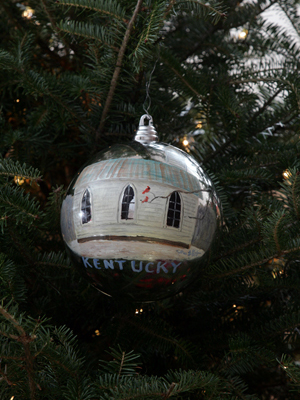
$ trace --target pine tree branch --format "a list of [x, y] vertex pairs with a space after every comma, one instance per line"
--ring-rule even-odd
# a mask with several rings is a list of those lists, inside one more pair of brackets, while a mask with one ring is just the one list
[[281, 251], [280, 244], [278, 238], [278, 229], [280, 224], [282, 220], [285, 216], [285, 214], [283, 214], [278, 220], [275, 226], [274, 233], [274, 239], [278, 253], [278, 257], [279, 256], [281, 255]]
[[38, 214], [33, 214], [29, 212], [29, 211], [25, 209], [24, 205], [20, 206], [11, 202], [6, 198], [2, 198], [2, 202], [10, 206], [18, 212], [22, 214], [24, 214], [34, 219], [35, 219], [39, 218]]
[[67, 105], [63, 102], [64, 101], [57, 96], [58, 95], [53, 95], [49, 90], [47, 93], [49, 96], [50, 97], [63, 107], [66, 111], [70, 113], [74, 119], [80, 122], [88, 128], [89, 128], [91, 132], [96, 132], [96, 129], [92, 126], [90, 125], [88, 121], [87, 121], [81, 117]]
[[125, 352], [123, 350], [122, 355], [122, 357], [121, 361], [118, 375], [121, 376], [122, 369], [124, 361], [125, 356]]
[[[273, 0], [268, 3], [270, 4], [267, 4], [264, 8], [260, 8], [260, 12], [259, 14], [263, 13], [264, 12], [278, 2], [277, 0]], [[258, 6], [260, 7], [259, 3]]]
[[34, 358], [31, 353], [30, 348], [30, 343], [33, 339], [30, 337], [26, 335], [21, 341], [23, 345], [25, 352], [26, 369], [28, 377], [30, 390], [31, 400], [35, 400], [36, 398], [36, 394], [35, 396], [36, 390], [36, 386], [34, 378], [34, 368], [33, 366], [34, 362]]
[[176, 383], [174, 382], [172, 382], [168, 389], [168, 390], [164, 396], [162, 397], [165, 399], [169, 398], [171, 396], [174, 389], [176, 385]]
[[[85, 1], [81, 1], [75, 0], [76, 1], [61, 0], [57, 0], [57, 1], [60, 5], [67, 6], [71, 7], [71, 6], [89, 10], [92, 10], [98, 13], [101, 13], [108, 16], [112, 18], [114, 18], [127, 24], [128, 20], [127, 19], [123, 17], [123, 13], [119, 13], [121, 14], [119, 16], [117, 12], [114, 12], [107, 8], [108, 2], [103, 4], [107, 5], [105, 10], [102, 3], [102, 8], [100, 5], [89, 0]], [[123, 10], [118, 10], [121, 11]]]
[[0, 312], [3, 316], [3, 317], [11, 322], [17, 330], [21, 336], [26, 336], [26, 333], [22, 326], [18, 323], [16, 319], [2, 306], [0, 304]]
[[195, 361], [191, 353], [183, 346], [181, 342], [176, 339], [176, 337], [172, 337], [168, 335], [164, 335], [159, 332], [156, 331], [151, 329], [147, 326], [144, 326], [140, 325], [131, 319], [125, 318], [127, 317], [123, 318], [121, 315], [120, 317], [120, 321], [121, 320], [132, 326], [133, 326], [141, 331], [145, 332], [151, 336], [170, 344], [181, 351], [182, 353], [186, 355], [187, 358], [193, 361]]
[[271, 256], [253, 263], [246, 265], [243, 266], [239, 268], [229, 271], [216, 275], [212, 276], [216, 279], [221, 279], [225, 277], [236, 275], [240, 273], [244, 272], [247, 270], [260, 265], [268, 262], [273, 259], [278, 257], [278, 254], [276, 253]]
[[[89, 122], [81, 117], [66, 104], [59, 96], [52, 93], [51, 92], [46, 86], [42, 91], [38, 91], [39, 96], [43, 96], [47, 95], [52, 99], [63, 107], [66, 111], [70, 113], [74, 119], [80, 122], [85, 126], [90, 129], [91, 132], [97, 132], [95, 128], [89, 124]], [[14, 70], [20, 74], [20, 76], [26, 75], [27, 70], [26, 72], [23, 68], [13, 68]], [[31, 86], [34, 92], [36, 93], [37, 89], [33, 82], [32, 83], [30, 79], [26, 79], [26, 84]], [[23, 84], [22, 80], [19, 80], [15, 83]]]
[[[69, 374], [74, 377], [78, 376], [77, 375], [77, 373], [73, 371], [71, 370], [73, 369], [68, 368], [68, 366], [61, 362], [60, 361], [57, 357], [57, 355], [53, 356], [52, 354], [46, 353], [45, 355], [50, 363], [56, 364], [58, 366], [62, 368]], [[36, 355], [43, 354], [44, 354], [44, 352], [42, 348], [41, 351]]]
[[298, 111], [300, 111], [300, 94], [298, 88], [294, 83], [289, 81], [290, 80], [286, 80], [285, 83], [287, 83], [289, 85], [291, 89], [294, 93], [297, 99]]
[[194, 4], [196, 6], [200, 6], [204, 9], [206, 9], [206, 13], [209, 14], [207, 13], [218, 15], [219, 19], [220, 18], [224, 16], [225, 16], [223, 12], [218, 10], [218, 9], [210, 5], [209, 2], [205, 3], [198, 0], [188, 0], [188, 3]]
[[35, 400], [36, 398], [35, 391], [36, 393], [36, 385], [34, 379], [33, 357], [30, 350], [30, 343], [37, 338], [35, 335], [29, 336], [23, 328], [18, 322], [5, 308], [0, 305], [0, 312], [3, 316], [6, 319], [13, 324], [14, 327], [16, 328], [20, 335], [15, 339], [23, 345], [25, 355], [26, 371], [27, 373], [30, 392], [30, 400]]
[[[213, 275], [213, 278], [218, 279], [239, 274], [244, 272], [254, 267], [256, 267], [266, 263], [274, 259], [274, 258], [278, 258], [285, 254], [289, 254], [294, 252], [298, 252], [300, 249], [300, 247], [295, 247], [290, 249], [284, 250], [282, 250], [266, 258], [250, 264], [245, 265], [239, 268], [229, 271], [217, 275]], [[212, 275], [210, 275], [210, 280], [212, 277]]]
[[[8, 334], [2, 331], [0, 331], [0, 335], [2, 335], [2, 336], [16, 340], [18, 339], [18, 336], [12, 334]], [[1, 353], [0, 356], [1, 358], [5, 358], [4, 357]], [[17, 359], [21, 359], [23, 358], [19, 358]]]
[[41, 265], [52, 267], [62, 268], [69, 269], [71, 268], [67, 265], [63, 264], [58, 264], [45, 261], [44, 262], [40, 261], [37, 261], [36, 263], [35, 261], [35, 265], [39, 265], [43, 266]]
[[37, 277], [41, 277], [41, 279], [46, 281], [48, 285], [52, 287], [60, 296], [61, 294], [59, 290], [51, 281], [51, 280], [41, 273], [39, 269], [35, 267], [40, 263], [37, 263], [36, 261], [31, 255], [28, 251], [28, 248], [23, 246], [19, 237], [16, 236], [16, 232], [14, 232], [12, 228], [9, 227], [9, 233], [11, 237], [15, 247], [18, 251], [18, 252], [22, 254], [24, 258], [34, 271], [35, 272]]
[[169, 4], [165, 11], [164, 15], [164, 19], [163, 17], [164, 21], [172, 9], [175, 4], [176, 4], [176, 0], [172, 0], [168, 2], [170, 3]]
[[258, 243], [263, 239], [259, 236], [259, 237], [241, 245], [233, 248], [225, 253], [223, 253], [215, 257], [212, 261], [214, 263], [218, 261], [219, 259], [223, 259], [227, 257], [231, 256], [236, 253], [238, 253], [242, 250], [243, 250], [252, 245]]
[[299, 31], [298, 22], [296, 25], [295, 22], [291, 17], [290, 12], [286, 9], [283, 8], [282, 4], [278, 3], [278, 1], [274, 1], [281, 9], [283, 11], [289, 22], [293, 28], [296, 33], [297, 31], [298, 37], [299, 35]]
[[123, 41], [118, 54], [116, 65], [112, 79], [110, 87], [106, 100], [102, 114], [99, 126], [96, 133], [96, 142], [98, 142], [100, 138], [100, 135], [103, 131], [107, 115], [109, 111], [111, 104], [115, 91], [117, 84], [118, 79], [121, 69], [124, 55], [130, 36], [131, 31], [133, 27], [135, 21], [138, 15], [140, 8], [142, 4], [143, 0], [138, 0], [133, 14], [128, 24], [127, 29], [124, 36]]
[[206, 163], [215, 157], [222, 152], [228, 147], [230, 146], [234, 139], [233, 138], [229, 138], [226, 142], [221, 145], [218, 149], [210, 154], [209, 154], [202, 160], [202, 164], [204, 164]]
[[[42, 5], [47, 16], [53, 29], [56, 33], [60, 39], [64, 43], [66, 50], [67, 48], [69, 53], [70, 46], [63, 35], [61, 35], [60, 31], [54, 19], [48, 9], [44, 0], [41, 0]], [[72, 49], [73, 51], [75, 50], [73, 49]]]
[[[234, 85], [253, 83], [267, 82], [274, 83], [274, 81], [282, 82], [281, 81], [281, 79], [277, 79], [274, 77], [260, 77], [254, 78], [256, 77], [249, 77], [251, 78], [247, 78], [233, 79], [229, 81], [229, 84]], [[279, 71], [283, 69], [282, 68], [278, 68]], [[273, 70], [275, 70], [274, 68]]]
[[178, 60], [173, 57], [169, 58], [167, 52], [165, 55], [161, 53], [161, 57], [164, 63], [180, 80], [191, 92], [192, 93], [199, 99], [206, 101], [205, 97], [202, 95], [200, 93], [195, 87], [193, 84], [192, 79], [187, 79], [184, 77], [186, 73], [184, 69], [181, 73], [181, 64]]
[[[272, 83], [277, 82], [283, 84], [287, 86], [288, 85], [294, 93], [297, 98], [297, 103], [299, 111], [300, 109], [300, 94], [297, 87], [294, 83], [289, 80], [280, 78], [273, 77], [269, 77], [263, 78], [264, 77], [260, 77], [256, 78], [244, 78], [236, 80], [233, 79], [228, 83], [233, 84], [238, 84], [253, 83], [266, 82], [270, 82]], [[278, 68], [279, 72], [283, 68]], [[277, 69], [273, 69], [274, 72]]]
[[283, 327], [279, 328], [278, 327], [270, 333], [268, 333], [268, 337], [272, 337], [277, 336], [281, 334], [286, 334], [286, 332], [291, 331], [299, 327], [299, 322], [298, 320], [291, 324], [285, 325]]
[[6, 372], [2, 372], [0, 369], [0, 374], [2, 377], [1, 379], [0, 377], [0, 381], [3, 380], [5, 380], [8, 385], [11, 386], [15, 384], [7, 378], [7, 374]]
[[249, 121], [249, 124], [256, 118], [262, 114], [273, 101], [282, 91], [281, 87], [280, 89], [277, 90], [264, 104], [252, 117]]
[[299, 217], [299, 212], [297, 203], [297, 199], [295, 191], [296, 191], [296, 183], [297, 179], [299, 176], [300, 175], [296, 174], [293, 185], [292, 190], [292, 195], [294, 208], [298, 219], [299, 219], [300, 215]]
[[2, 6], [4, 10], [6, 15], [8, 16], [8, 18], [15, 27], [16, 28], [24, 35], [26, 30], [24, 26], [23, 25], [23, 21], [22, 21], [12, 13], [10, 9], [6, 6], [4, 1], [1, 2], [1, 8]]
[[[231, 145], [234, 140], [234, 138], [230, 138], [222, 144], [219, 148], [206, 156], [202, 161], [203, 165], [204, 164], [208, 162], [219, 154], [223, 152], [225, 150]], [[258, 111], [249, 119], [249, 124], [253, 122], [253, 120], [259, 116], [261, 114], [262, 114], [278, 95], [282, 90], [283, 89], [278, 89]], [[243, 80], [239, 81], [238, 83], [254, 82], [257, 82], [261, 80], [259, 79], [246, 79], [245, 81]], [[250, 136], [255, 136], [262, 131], [260, 130], [259, 132], [255, 132]], [[270, 78], [265, 80], [261, 79], [263, 81], [273, 81], [275, 80]], [[237, 81], [233, 81], [230, 83], [237, 83]], [[300, 101], [298, 101], [299, 103], [299, 109], [300, 107]]]
[[87, 39], [96, 40], [112, 49], [116, 52], [118, 52], [119, 48], [110, 43], [111, 38], [105, 36], [104, 30], [101, 26], [89, 24], [82, 22], [67, 21], [69, 22], [60, 22], [60, 30], [67, 33], [71, 35], [77, 35]]
[[178, 76], [181, 81], [198, 97], [202, 97], [201, 96], [197, 90], [181, 75], [176, 69], [166, 62], [164, 63], [174, 72], [176, 76]]
[[[8, 356], [9, 355], [0, 354], [1, 359], [10, 360], [24, 361], [24, 357]], [[5, 335], [2, 331], [1, 334], [9, 338], [15, 339], [15, 340], [19, 337], [12, 335]], [[1, 378], [0, 380], [1, 382]]]

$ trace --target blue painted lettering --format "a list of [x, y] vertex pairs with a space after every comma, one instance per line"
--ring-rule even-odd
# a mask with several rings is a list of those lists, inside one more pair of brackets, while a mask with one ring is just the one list
[[114, 269], [114, 264], [113, 260], [108, 260], [110, 261], [106, 260], [103, 260], [104, 264], [104, 266], [106, 269], [111, 268], [109, 269]]
[[173, 273], [175, 273], [177, 269], [181, 264], [181, 263], [180, 261], [177, 265], [174, 261], [172, 262], [171, 263], [173, 267]]
[[88, 257], [82, 257], [82, 260], [86, 269], [88, 267], [93, 268], [92, 265], [90, 265], [88, 261]]
[[99, 264], [100, 260], [99, 262], [99, 259], [93, 259], [93, 263], [96, 269], [101, 269], [100, 265]]
[[[182, 263], [178, 261], [158, 261], [157, 263], [153, 262], [140, 261], [130, 260], [132, 271], [138, 273], [143, 271], [143, 270], [147, 273], [156, 273], [158, 274], [163, 272], [167, 274], [171, 272], [174, 274], [176, 273], [178, 268]], [[104, 267], [107, 271], [109, 269], [114, 270], [114, 263], [117, 263], [120, 271], [124, 270], [124, 265], [128, 260], [104, 260], [96, 258], [91, 259], [87, 257], [81, 257], [85, 268], [95, 268], [101, 271], [101, 262], [103, 262]], [[145, 263], [145, 266], [142, 264]]]
[[150, 265], [153, 265], [153, 262], [148, 262], [150, 263], [147, 263], [145, 267], [145, 271], [148, 273], [153, 273], [154, 272], [153, 268], [152, 270], [149, 269]]
[[119, 269], [122, 270], [123, 270], [123, 263], [127, 262], [125, 261], [127, 260], [115, 260], [119, 265]]
[[160, 273], [160, 269], [161, 269], [166, 273], [168, 273], [168, 270], [165, 266], [166, 262], [162, 263], [163, 262], [158, 262], [157, 267], [157, 273]]
[[141, 272], [143, 267], [142, 261], [140, 261], [139, 269], [138, 270], [135, 266], [135, 261], [131, 261], [131, 267], [134, 272]]

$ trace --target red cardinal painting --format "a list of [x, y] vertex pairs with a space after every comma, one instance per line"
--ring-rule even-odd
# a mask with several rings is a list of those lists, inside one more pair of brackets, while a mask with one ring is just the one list
[[150, 191], [150, 187], [148, 185], [146, 188], [142, 193], [143, 194], [148, 193]]

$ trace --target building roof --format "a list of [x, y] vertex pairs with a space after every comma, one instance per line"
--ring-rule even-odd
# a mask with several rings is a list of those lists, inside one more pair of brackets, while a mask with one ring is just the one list
[[207, 190], [215, 192], [213, 185], [211, 181], [198, 163], [189, 155], [182, 150], [168, 144], [155, 142], [145, 145], [135, 141], [125, 144], [116, 144], [96, 154], [93, 159], [82, 168], [74, 178], [70, 185], [67, 193], [73, 195], [75, 187], [82, 186], [86, 186], [90, 183], [100, 180], [125, 179], [132, 180], [144, 180], [151, 182], [155, 182], [167, 185], [189, 192], [194, 192], [198, 197], [202, 198], [201, 191]]
[[199, 178], [176, 166], [157, 161], [138, 158], [119, 158], [110, 160], [100, 161], [92, 164], [85, 167], [79, 176], [76, 182], [76, 186], [86, 185], [90, 182], [101, 180], [108, 180], [122, 178], [130, 180], [137, 180], [135, 179], [147, 180], [173, 186], [189, 192], [196, 192], [206, 188], [205, 180], [202, 181], [200, 175]]

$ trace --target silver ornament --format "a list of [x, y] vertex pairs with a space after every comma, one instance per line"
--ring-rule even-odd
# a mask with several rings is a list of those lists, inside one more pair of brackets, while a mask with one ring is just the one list
[[176, 294], [199, 276], [204, 258], [214, 239], [220, 218], [220, 203], [211, 181], [198, 163], [189, 155], [183, 151], [170, 145], [157, 142], [157, 135], [150, 116], [142, 115], [134, 142], [115, 145], [97, 154], [76, 176], [71, 183], [61, 208], [61, 227], [62, 235], [72, 260], [100, 291], [114, 297], [129, 297], [137, 301], [151, 301]]

